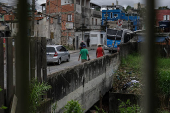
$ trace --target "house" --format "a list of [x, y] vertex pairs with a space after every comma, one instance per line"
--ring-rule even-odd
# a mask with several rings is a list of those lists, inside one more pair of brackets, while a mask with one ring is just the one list
[[[74, 49], [79, 49], [80, 43], [82, 41], [83, 41], [89, 44], [86, 45], [93, 46], [99, 44], [101, 39], [100, 37], [101, 35], [101, 13], [100, 8], [102, 8], [98, 5], [90, 2], [90, 0], [52, 0], [54, 1], [47, 0], [45, 8], [46, 9], [42, 8], [44, 13], [45, 11], [46, 13], [46, 15], [52, 15], [56, 14], [56, 16], [58, 19], [62, 19], [60, 20], [61, 28], [61, 38], [60, 36], [61, 43], [59, 44], [66, 45], [72, 47], [74, 47]], [[90, 39], [90, 42], [86, 41]]]
[[134, 9], [138, 9], [145, 8], [145, 4], [137, 3], [135, 4], [134, 5]]
[[130, 29], [134, 31], [138, 30], [139, 28], [140, 21], [139, 19], [141, 18], [137, 15], [138, 14], [134, 12], [130, 13], [131, 12], [127, 13], [124, 11], [124, 7], [123, 7], [119, 5], [106, 5], [108, 6], [103, 6], [103, 8], [107, 8], [107, 10], [102, 10], [102, 26], [106, 25], [106, 23], [111, 26], [112, 26], [116, 27], [118, 22], [118, 20], [124, 21], [123, 22], [122, 28]]
[[160, 30], [158, 31], [165, 32], [170, 32], [170, 9], [158, 9], [154, 10], [156, 11], [156, 27]]
[[1, 3], [0, 6], [0, 37], [7, 37], [11, 36], [11, 31], [12, 25], [11, 21], [15, 20], [14, 19], [13, 10], [14, 8], [11, 6], [6, 6], [6, 5]]

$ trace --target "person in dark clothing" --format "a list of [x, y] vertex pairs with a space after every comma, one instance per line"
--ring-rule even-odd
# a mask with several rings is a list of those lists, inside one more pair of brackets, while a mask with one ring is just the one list
[[87, 43], [87, 47], [89, 47], [90, 40], [88, 36]]
[[80, 44], [80, 50], [83, 49], [84, 45], [86, 46], [83, 40]]

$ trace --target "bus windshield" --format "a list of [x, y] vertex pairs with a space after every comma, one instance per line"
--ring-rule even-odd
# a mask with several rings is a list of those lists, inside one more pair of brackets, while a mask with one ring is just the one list
[[117, 35], [122, 37], [123, 30], [119, 30], [121, 31], [117, 30], [109, 29], [107, 31], [107, 35]]
[[107, 35], [116, 35], [117, 31], [118, 30], [108, 29], [107, 30]]

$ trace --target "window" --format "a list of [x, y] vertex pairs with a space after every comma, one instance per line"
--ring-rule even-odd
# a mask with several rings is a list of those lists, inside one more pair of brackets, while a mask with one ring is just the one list
[[114, 17], [118, 17], [118, 14], [114, 14]]
[[66, 51], [66, 50], [62, 45], [61, 47], [61, 51]]
[[54, 39], [54, 32], [51, 32], [50, 35], [50, 39]]
[[93, 17], [92, 19], [92, 26], [93, 24]]
[[108, 14], [104, 14], [104, 17], [108, 17]]
[[46, 50], [48, 52], [55, 52], [55, 48], [53, 47], [47, 47]]
[[72, 15], [70, 13], [68, 16], [68, 21], [72, 21]]
[[97, 24], [97, 18], [96, 20], [96, 26]]
[[163, 20], [170, 20], [169, 15], [164, 15], [163, 18]]
[[61, 16], [58, 16], [58, 23], [61, 23]]
[[57, 51], [61, 51], [62, 47], [61, 46], [57, 46], [59, 47], [56, 47]]
[[113, 18], [113, 13], [112, 14], [111, 12], [110, 17]]

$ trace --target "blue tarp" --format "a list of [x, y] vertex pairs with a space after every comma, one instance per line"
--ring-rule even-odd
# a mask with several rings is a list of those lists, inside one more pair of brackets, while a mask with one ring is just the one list
[[[156, 42], [165, 42], [165, 39], [169, 37], [166, 36], [160, 36], [156, 37], [155, 43]], [[138, 36], [138, 42], [144, 42], [144, 36]]]

